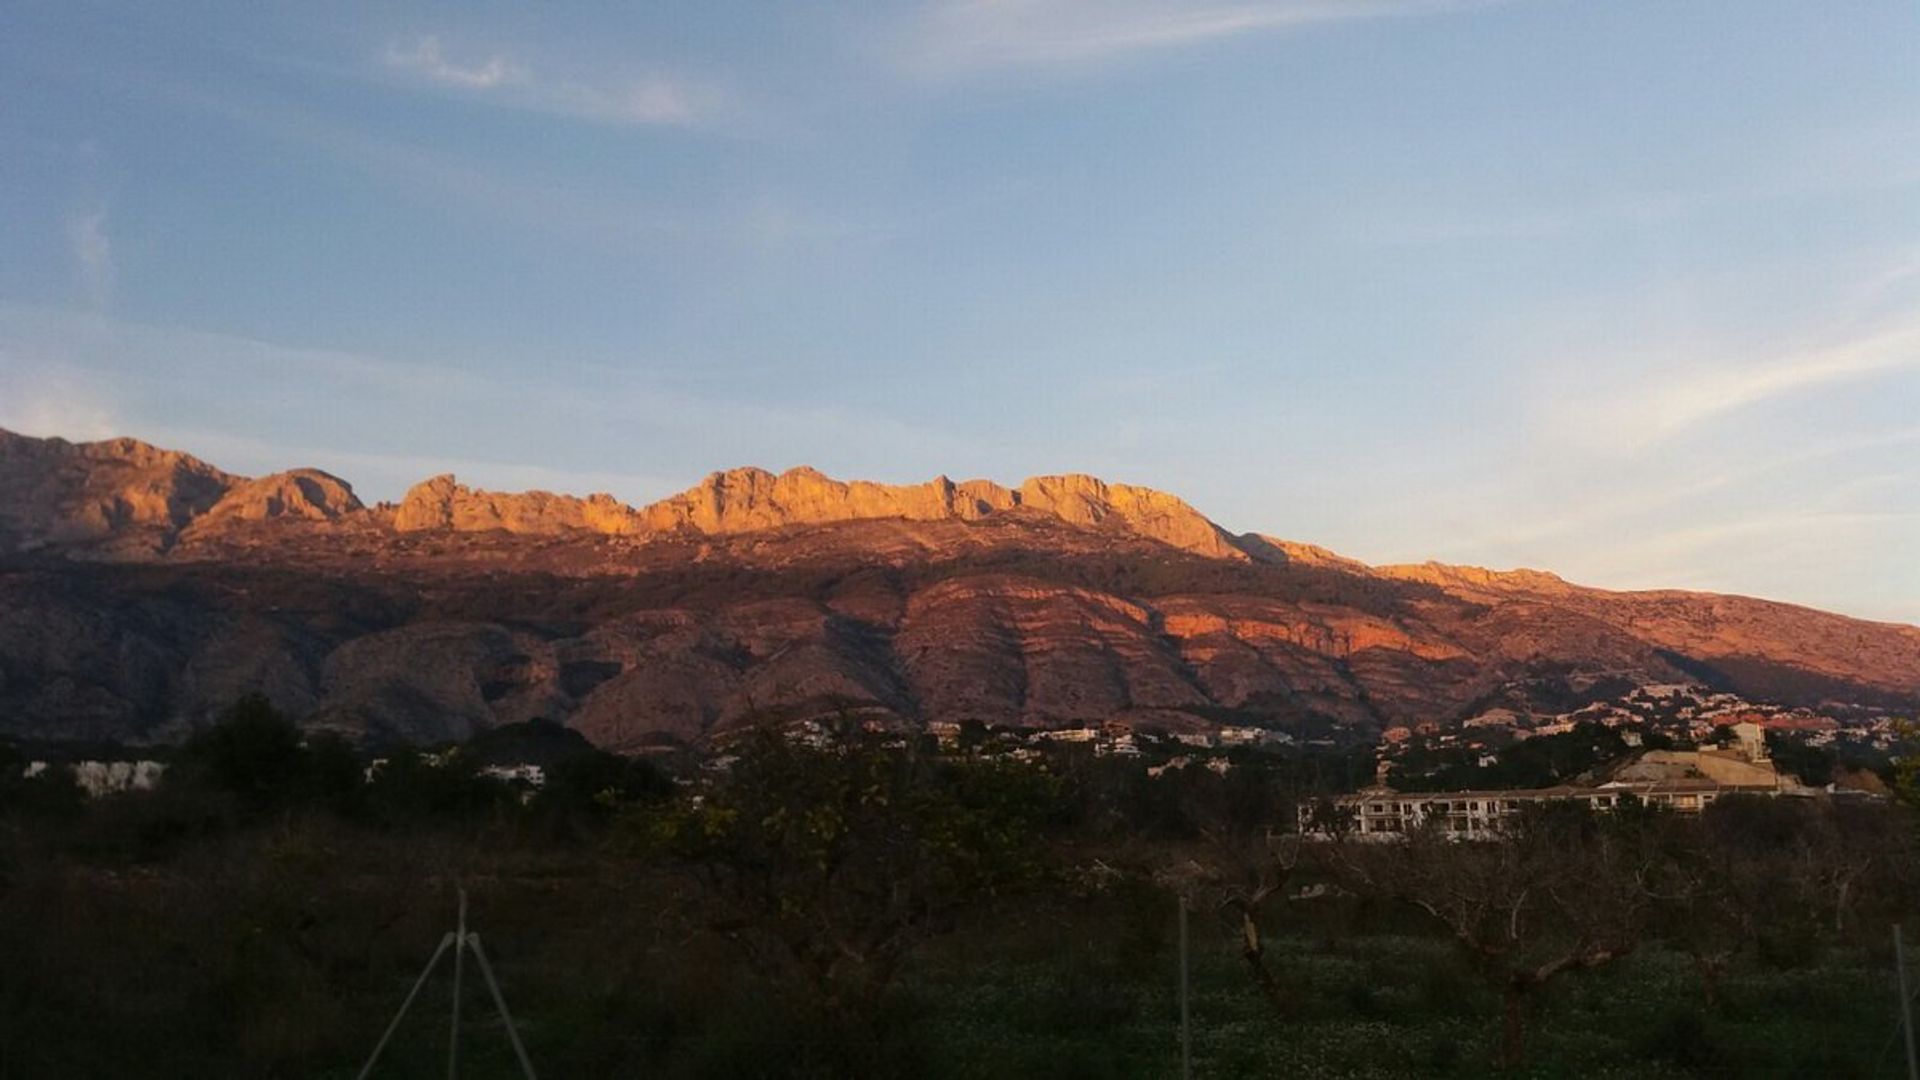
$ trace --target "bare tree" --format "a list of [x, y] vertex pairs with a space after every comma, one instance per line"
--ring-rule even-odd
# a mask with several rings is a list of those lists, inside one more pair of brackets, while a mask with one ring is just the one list
[[1658, 854], [1637, 814], [1596, 816], [1577, 805], [1531, 806], [1489, 839], [1462, 839], [1429, 825], [1408, 835], [1403, 842], [1330, 841], [1313, 849], [1336, 879], [1351, 890], [1404, 902], [1427, 914], [1450, 934], [1468, 963], [1501, 997], [1501, 1035], [1496, 1064], [1512, 1068], [1524, 1062], [1527, 1016], [1536, 993], [1563, 974], [1605, 965], [1634, 951], [1645, 930], [1650, 899], [1648, 879]]
[[1172, 778], [1171, 814], [1196, 842], [1187, 846], [1185, 861], [1156, 873], [1160, 883], [1185, 896], [1191, 907], [1216, 911], [1227, 920], [1236, 947], [1259, 994], [1279, 1012], [1289, 1012], [1299, 998], [1271, 966], [1261, 923], [1276, 901], [1285, 902], [1288, 885], [1300, 861], [1300, 838], [1296, 834], [1276, 832], [1270, 822], [1289, 813], [1292, 804], [1274, 778], [1248, 768], [1220, 777], [1203, 768], [1187, 768]]
[[1045, 856], [1040, 840], [1056, 796], [1055, 783], [1044, 771], [1006, 762], [947, 762], [891, 749], [856, 734], [821, 748], [796, 743], [768, 726], [739, 741], [731, 771], [657, 811], [648, 811], [636, 825], [643, 844], [691, 871], [704, 890], [712, 928], [737, 944], [756, 967], [799, 984], [825, 1012], [839, 1019], [869, 1023], [904, 958], [927, 937], [945, 929], [959, 912], [1040, 874]]
[[1156, 874], [1160, 884], [1185, 897], [1191, 907], [1216, 910], [1229, 921], [1236, 947], [1258, 992], [1277, 1012], [1290, 1012], [1299, 998], [1270, 966], [1261, 921], [1275, 901], [1285, 902], [1288, 884], [1300, 862], [1299, 837], [1266, 832], [1256, 837], [1237, 832], [1210, 832], [1191, 858]]

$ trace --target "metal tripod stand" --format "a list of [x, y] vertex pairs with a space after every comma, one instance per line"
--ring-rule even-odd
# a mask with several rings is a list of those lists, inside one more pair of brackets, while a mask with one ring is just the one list
[[489, 989], [526, 1080], [537, 1080], [535, 1071], [522, 1044], [477, 933], [467, 930], [467, 896], [464, 888], [460, 888], [457, 930], [443, 935], [438, 947], [414, 984], [358, 1075], [359, 1080], [366, 1080], [415, 999], [437, 965], [450, 948], [454, 950], [454, 984], [448, 1046], [448, 1079], [457, 1078], [463, 965], [466, 950], [471, 949]]

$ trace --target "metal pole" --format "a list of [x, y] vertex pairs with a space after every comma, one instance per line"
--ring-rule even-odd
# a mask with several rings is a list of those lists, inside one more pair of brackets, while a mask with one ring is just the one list
[[1904, 956], [1904, 947], [1902, 926], [1896, 922], [1893, 928], [1897, 972], [1900, 997], [1900, 1015], [1905, 1044], [1909, 1080], [1920, 1080], [1920, 1057], [1916, 1057], [1915, 1038], [1911, 1013], [1911, 1000], [1908, 987], [1907, 972]]
[[1183, 892], [1179, 898], [1179, 930], [1178, 934], [1180, 973], [1180, 1018], [1181, 1074], [1183, 1080], [1191, 1080], [1191, 1056], [1189, 988], [1188, 903]]
[[479, 935], [475, 933], [468, 936], [468, 942], [473, 951], [501, 1018], [505, 1024], [509, 1039], [527, 1080], [537, 1080], [535, 1071], [517, 1033], [515, 1025], [481, 944]]
[[467, 896], [463, 886], [458, 889], [459, 899], [459, 908], [454, 960], [454, 976], [450, 1031], [449, 1035], [448, 1080], [456, 1080], [461, 1004], [463, 961], [467, 939]]
[[358, 1080], [366, 1080], [387, 1044], [397, 1029], [406, 1013], [442, 956], [454, 942], [454, 935], [450, 933], [444, 935], [431, 959], [421, 973], [358, 1075]]

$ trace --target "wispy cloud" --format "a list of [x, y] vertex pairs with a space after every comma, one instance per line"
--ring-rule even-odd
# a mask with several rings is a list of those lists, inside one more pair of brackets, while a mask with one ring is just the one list
[[1655, 435], [1665, 435], [1727, 413], [1734, 412], [1782, 396], [1904, 369], [1920, 368], [1920, 325], [1908, 325], [1864, 338], [1800, 352], [1767, 363], [1708, 371], [1677, 379], [1657, 389], [1638, 407]]
[[77, 213], [70, 216], [67, 223], [69, 245], [79, 279], [93, 308], [97, 310], [104, 309], [111, 300], [117, 274], [111, 241], [105, 230], [105, 210], [97, 210], [87, 213]]
[[381, 182], [394, 184], [437, 209], [456, 207], [531, 226], [562, 231], [603, 244], [626, 245], [639, 238], [653, 239], [690, 231], [685, 215], [668, 215], [653, 207], [605, 197], [544, 176], [524, 175], [501, 168], [499, 164], [453, 156], [332, 119], [324, 115], [259, 94], [243, 98], [176, 85], [162, 85], [148, 93], [165, 93], [179, 104], [209, 113], [263, 136], [321, 154]]
[[1768, 358], [1740, 359], [1700, 352], [1595, 358], [1580, 366], [1587, 375], [1560, 387], [1535, 415], [1535, 432], [1547, 447], [1578, 452], [1600, 452], [1615, 458], [1640, 456], [1684, 434], [1699, 433], [1715, 422], [1763, 405], [1798, 399], [1868, 381], [1892, 379], [1920, 370], [1920, 319], [1904, 318], [1834, 332]]
[[[827, 403], [747, 399], [731, 388], [708, 394], [680, 390], [637, 363], [598, 370], [590, 381], [554, 380], [540, 364], [489, 370], [481, 362], [455, 365], [269, 342], [213, 332], [143, 324], [0, 302], [0, 426], [65, 437], [125, 434], [174, 444], [248, 474], [310, 464], [348, 477], [366, 498], [395, 498], [410, 484], [434, 472], [456, 471], [467, 481], [494, 488], [534, 486], [575, 493], [605, 490], [631, 502], [651, 501], [688, 486], [714, 467], [754, 463], [776, 468], [806, 462], [844, 473], [848, 449], [839, 432], [862, 430], [869, 445], [896, 449], [892, 459], [919, 473], [880, 477], [889, 480], [921, 479], [978, 451], [972, 441], [945, 430]], [[647, 461], [658, 471], [643, 474], [568, 467], [568, 462]], [[313, 410], [316, 400], [351, 401], [353, 408]], [[208, 409], [203, 389], [221, 387], [219, 409]]]
[[936, 75], [1012, 67], [1042, 67], [1092, 63], [1154, 50], [1182, 47], [1253, 33], [1280, 31], [1336, 22], [1431, 15], [1491, 6], [1504, 0], [1250, 0], [1238, 3], [1187, 3], [1171, 0], [949, 0], [929, 8], [911, 27], [902, 44], [902, 58], [912, 69]]
[[599, 247], [627, 250], [637, 241], [653, 244], [673, 240], [760, 250], [819, 243], [886, 243], [901, 238], [913, 223], [863, 207], [856, 213], [798, 204], [769, 191], [749, 200], [692, 208], [672, 208], [659, 203], [582, 187], [577, 181], [541, 171], [540, 162], [488, 161], [453, 155], [348, 124], [259, 95], [243, 100], [177, 87], [168, 91], [179, 103], [208, 112], [263, 136], [322, 154], [380, 182], [393, 184], [437, 210], [456, 208], [523, 225], [565, 234]]
[[495, 55], [476, 66], [462, 66], [446, 59], [437, 36], [428, 35], [419, 38], [408, 47], [394, 41], [389, 44], [384, 58], [390, 67], [414, 72], [431, 81], [452, 86], [475, 89], [487, 89], [505, 84], [530, 82], [530, 77], [525, 69], [508, 61], [504, 56]]
[[689, 126], [709, 116], [718, 96], [709, 89], [655, 73], [601, 81], [551, 77], [501, 52], [463, 59], [452, 56], [437, 35], [425, 35], [410, 40], [389, 42], [383, 54], [385, 67], [420, 83], [515, 108], [616, 125]]
[[[1757, 512], [1705, 523], [1647, 530], [1627, 537], [1585, 560], [1609, 588], [1684, 588], [1753, 593], [1780, 598], [1798, 593], [1810, 603], [1870, 617], [1912, 620], [1911, 600], [1887, 588], [1897, 583], [1880, 580], [1878, 593], [1846, 584], [1850, 578], [1872, 578], [1874, 568], [1886, 566], [1886, 550], [1907, 546], [1920, 532], [1920, 511], [1839, 509], [1798, 512]], [[1770, 578], [1796, 582], [1797, 588], [1754, 587]], [[1810, 586], [1832, 591], [1832, 599], [1822, 598]]]
[[[1638, 475], [1622, 475], [1609, 484], [1588, 486], [1559, 513], [1503, 520], [1497, 542], [1522, 548], [1545, 540], [1594, 535], [1616, 536], [1651, 519], [1724, 492], [1780, 491], [1784, 477], [1815, 465], [1820, 476], [1844, 475], [1843, 470], [1830, 464], [1835, 459], [1877, 456], [1885, 451], [1920, 444], [1920, 426], [1893, 431], [1847, 435], [1800, 449], [1754, 457], [1746, 452], [1733, 453], [1734, 463], [1720, 458], [1696, 466], [1688, 478], [1664, 478], [1663, 483]], [[1910, 479], [1899, 473], [1884, 473], [1822, 483], [1828, 497], [1841, 502], [1895, 480], [1905, 482]], [[1568, 487], [1565, 477], [1557, 477], [1545, 485], [1553, 490]], [[1529, 500], [1538, 510], [1544, 500]], [[1907, 461], [1904, 452], [1891, 460]]]

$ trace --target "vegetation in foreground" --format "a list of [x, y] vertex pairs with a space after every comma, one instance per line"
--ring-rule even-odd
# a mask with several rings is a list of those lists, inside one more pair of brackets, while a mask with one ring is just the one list
[[[545, 1076], [1163, 1077], [1177, 1070], [1177, 897], [1192, 909], [1193, 1055], [1196, 1076], [1674, 1076], [1893, 1076], [1901, 1071], [1888, 926], [1915, 906], [1912, 825], [1900, 808], [1734, 799], [1696, 820], [1643, 811], [1600, 818], [1550, 808], [1498, 843], [1300, 844], [1267, 831], [1309, 793], [1291, 768], [1187, 769], [1148, 783], [1122, 765], [1068, 757], [1037, 766], [946, 758], [849, 739], [822, 750], [763, 733], [741, 742], [732, 769], [671, 779], [647, 764], [561, 745], [537, 795], [480, 774], [475, 755], [395, 755], [371, 775], [345, 744], [306, 740], [254, 700], [188, 747], [161, 789], [87, 803], [57, 771], [29, 780], [0, 770], [0, 1075], [353, 1076], [453, 917], [453, 887], [463, 884], [527, 1046]], [[444, 1068], [451, 979], [430, 982], [383, 1060], [380, 1075], [428, 1075]], [[500, 1023], [469, 980], [462, 1071], [473, 1077], [517, 1075]]]

